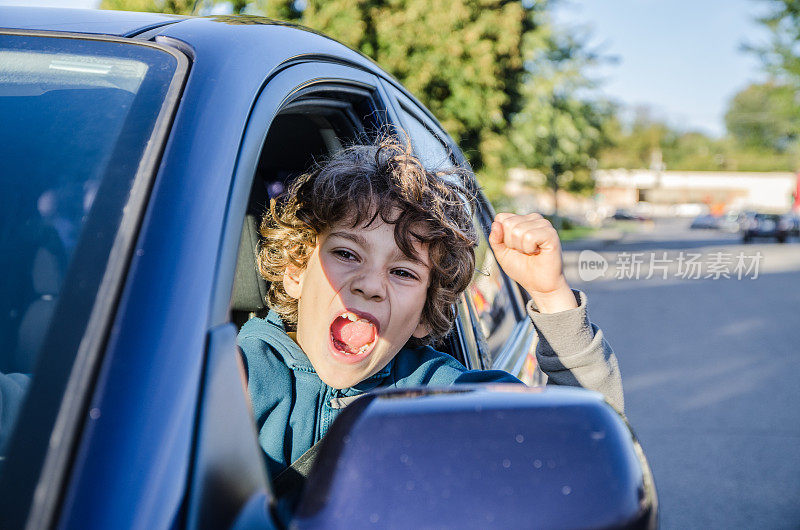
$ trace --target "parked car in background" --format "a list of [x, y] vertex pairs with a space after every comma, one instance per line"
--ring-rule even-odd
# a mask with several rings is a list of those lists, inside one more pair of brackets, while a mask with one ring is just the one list
[[719, 224], [719, 229], [725, 232], [734, 233], [739, 232], [740, 227], [739, 220], [740, 214], [735, 211], [729, 211], [720, 217]]
[[786, 231], [787, 239], [791, 237], [800, 238], [800, 214], [792, 212], [782, 215], [778, 224], [780, 230]]
[[[141, 13], [0, 7], [0, 144], [3, 150], [1, 249], [3, 253], [0, 448], [0, 526], [7, 528], [270, 528], [280, 525], [239, 370], [235, 340], [240, 324], [263, 311], [266, 285], [253, 265], [258, 221], [268, 201], [316, 159], [383, 130], [406, 131], [425, 165], [467, 164], [464, 156], [428, 110], [369, 59], [318, 33], [256, 17], [181, 17]], [[657, 497], [645, 457], [628, 424], [598, 395], [584, 390], [517, 386], [418, 390], [370, 395], [349, 406], [331, 427], [312, 471], [294, 526], [336, 528], [368, 525], [403, 527], [654, 527], [657, 523]], [[525, 293], [498, 268], [486, 239], [494, 211], [480, 196], [477, 215], [479, 273], [455, 308], [456, 328], [440, 347], [471, 369], [504, 369], [530, 383], [541, 382], [534, 357], [535, 333], [525, 314]]]
[[755, 238], [775, 238], [778, 242], [783, 243], [787, 240], [791, 231], [790, 225], [778, 214], [762, 213], [745, 214], [740, 222], [740, 228], [743, 243], [749, 243]]
[[717, 229], [721, 228], [721, 217], [708, 214], [705, 214], [697, 216], [690, 225], [690, 229]]
[[734, 212], [730, 212], [723, 215], [702, 214], [697, 216], [690, 225], [690, 229], [709, 229], [720, 230], [726, 232], [735, 233], [739, 231], [740, 227], [740, 215]]
[[614, 220], [633, 221], [646, 221], [649, 219], [630, 210], [621, 208], [616, 210], [612, 217]]

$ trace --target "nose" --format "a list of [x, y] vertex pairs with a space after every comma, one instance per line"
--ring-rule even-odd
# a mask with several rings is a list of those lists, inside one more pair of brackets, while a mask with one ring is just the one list
[[351, 284], [351, 292], [368, 300], [373, 301], [382, 301], [386, 295], [386, 287], [383, 275], [379, 273], [365, 271], [365, 272], [354, 279]]

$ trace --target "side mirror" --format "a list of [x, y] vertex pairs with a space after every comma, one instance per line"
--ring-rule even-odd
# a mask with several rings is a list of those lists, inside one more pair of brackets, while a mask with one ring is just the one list
[[370, 394], [352, 403], [332, 426], [323, 443], [292, 526], [298, 528], [342, 528], [373, 523], [375, 527], [557, 528], [657, 528], [657, 498], [652, 476], [642, 450], [628, 424], [597, 393], [571, 388], [530, 388], [519, 385], [483, 385], [438, 390], [426, 388]]

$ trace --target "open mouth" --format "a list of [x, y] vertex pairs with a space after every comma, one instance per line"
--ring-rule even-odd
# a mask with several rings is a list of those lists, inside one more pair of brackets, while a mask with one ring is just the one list
[[371, 350], [377, 340], [378, 330], [376, 326], [370, 319], [362, 317], [350, 311], [346, 311], [337, 317], [332, 323], [330, 327], [330, 331], [331, 341], [335, 349], [345, 355], [360, 355], [365, 354]]

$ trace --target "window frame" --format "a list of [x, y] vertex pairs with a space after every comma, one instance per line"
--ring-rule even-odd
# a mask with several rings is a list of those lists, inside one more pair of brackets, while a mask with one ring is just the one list
[[[526, 359], [535, 348], [535, 341], [536, 333], [530, 320], [527, 316], [526, 304], [528, 300], [527, 293], [501, 269], [500, 272], [507, 290], [512, 298], [511, 303], [517, 322], [497, 355], [491, 356], [491, 363], [487, 368], [504, 370], [518, 377], [523, 373]], [[478, 229], [482, 230], [484, 237], [488, 239], [495, 212], [484, 196], [480, 195], [478, 199], [477, 217], [480, 225]], [[480, 333], [479, 326], [476, 332]], [[475, 321], [475, 325], [480, 325]], [[487, 249], [492, 252], [491, 248]]]
[[[404, 114], [418, 120], [421, 126], [437, 140], [441, 143], [448, 156], [449, 162], [455, 166], [463, 167], [470, 171], [469, 165], [452, 140], [424, 107], [406, 94], [397, 86], [386, 80], [382, 80], [386, 90], [392, 97], [391, 101], [394, 106], [394, 123], [409, 134], [414, 150], [418, 151], [419, 143], [412, 137], [406, 122], [403, 118]], [[474, 308], [470, 307], [466, 297], [462, 294], [456, 303], [453, 329], [448, 340], [452, 350], [451, 354], [468, 369], [488, 369], [486, 349], [476, 321]]]
[[[463, 166], [456, 156], [457, 149], [454, 143], [444, 131], [439, 124], [428, 115], [416, 101], [410, 98], [397, 89], [392, 90], [397, 108], [398, 123], [402, 125], [405, 131], [409, 132], [408, 124], [403, 118], [404, 113], [417, 120], [423, 128], [435, 138], [442, 146], [446, 152], [450, 163], [456, 166]], [[413, 145], [416, 151], [419, 145], [409, 133]]]

